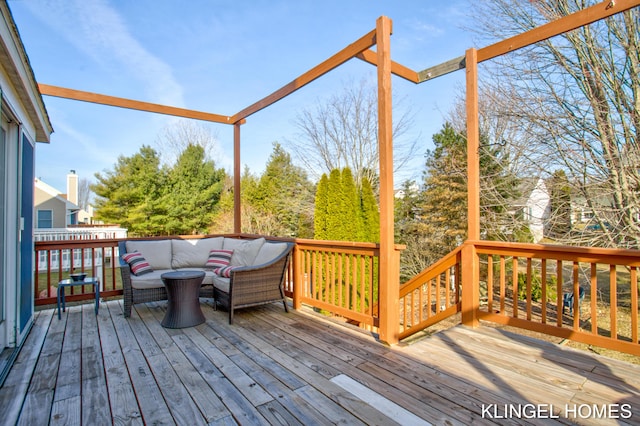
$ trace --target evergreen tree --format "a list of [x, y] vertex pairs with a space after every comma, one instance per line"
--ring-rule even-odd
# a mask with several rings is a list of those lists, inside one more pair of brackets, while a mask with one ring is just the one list
[[363, 229], [363, 236], [362, 241], [379, 243], [380, 231], [380, 220], [378, 204], [369, 180], [364, 176], [362, 183], [361, 196], [361, 210]]
[[173, 168], [161, 167], [158, 152], [147, 146], [143, 146], [138, 153], [130, 157], [120, 156], [114, 170], [96, 174], [97, 183], [90, 187], [96, 195], [96, 217], [106, 222], [117, 223], [128, 229], [130, 235], [139, 236], [204, 233], [208, 231], [212, 218], [212, 213], [220, 199], [225, 177], [224, 171], [215, 169], [213, 162], [205, 158], [204, 149], [198, 145], [188, 145], [179, 157]]
[[220, 199], [225, 175], [224, 170], [217, 170], [213, 161], [206, 159], [204, 148], [199, 145], [189, 144], [180, 155], [174, 167], [169, 171], [166, 188], [162, 203], [166, 210], [166, 233], [174, 235], [178, 235], [206, 233], [212, 221], [214, 209]]
[[[226, 175], [220, 200], [214, 211], [213, 219], [209, 228], [209, 233], [215, 234], [234, 233], [234, 199], [233, 176]], [[257, 233], [252, 226], [256, 222], [253, 217], [255, 210], [251, 204], [252, 194], [257, 191], [258, 182], [258, 178], [251, 173], [249, 167], [245, 166], [241, 179], [241, 219], [243, 226], [243, 231], [249, 233]]]
[[[427, 151], [422, 194], [414, 195], [407, 181], [404, 188], [405, 196], [396, 207], [396, 220], [398, 224], [399, 240], [408, 245], [403, 255], [402, 275], [406, 277], [414, 275], [458, 246], [467, 238], [468, 221], [467, 214], [467, 144], [466, 135], [447, 122], [438, 133], [433, 136], [434, 151]], [[513, 202], [519, 195], [519, 180], [511, 170], [509, 156], [502, 151], [502, 144], [490, 142], [485, 135], [481, 135], [479, 151], [480, 175], [480, 213], [482, 238], [496, 240], [507, 240], [524, 237], [522, 221], [515, 220], [511, 213]]]
[[290, 155], [278, 143], [274, 143], [273, 151], [267, 162], [265, 171], [260, 178], [257, 186], [251, 194], [251, 203], [264, 214], [272, 216], [277, 226], [272, 235], [299, 237], [311, 237], [312, 209], [312, 185], [309, 181], [305, 171], [292, 163]]
[[429, 257], [427, 247], [427, 241], [430, 237], [422, 232], [424, 228], [422, 213], [423, 194], [420, 188], [415, 181], [407, 180], [402, 183], [401, 190], [395, 201], [395, 241], [406, 246], [401, 257], [400, 273], [401, 283], [418, 274], [436, 260], [435, 256]]
[[321, 240], [325, 240], [329, 239], [328, 232], [328, 227], [327, 223], [328, 219], [328, 210], [329, 202], [328, 198], [329, 194], [329, 179], [326, 174], [323, 174], [317, 186], [315, 198], [314, 221], [314, 239]]
[[549, 235], [553, 238], [562, 238], [567, 236], [570, 232], [572, 228], [571, 217], [571, 189], [569, 181], [564, 170], [556, 170], [549, 181], [550, 189], [550, 214]]
[[335, 239], [346, 241], [364, 241], [364, 233], [362, 219], [361, 205], [359, 193], [356, 187], [355, 180], [350, 168], [344, 167], [341, 173], [341, 190], [339, 194], [341, 198], [340, 204], [342, 208], [334, 214], [339, 216], [342, 223], [341, 232]]
[[466, 138], [452, 127], [449, 123], [445, 123], [441, 131], [433, 136], [433, 141], [436, 148], [432, 151], [427, 151], [426, 170], [424, 174], [424, 186], [423, 199], [420, 205], [420, 215], [422, 220], [418, 227], [421, 234], [425, 237], [423, 250], [427, 250], [426, 255], [433, 261], [437, 260], [460, 244], [466, 239], [467, 225], [467, 190], [466, 167]]
[[342, 184], [341, 173], [339, 169], [333, 169], [329, 175], [328, 186], [327, 218], [326, 222], [327, 226], [327, 239], [332, 240], [340, 240], [345, 233], [342, 228], [349, 225], [345, 224], [341, 212], [343, 207], [342, 202]]
[[396, 197], [394, 205], [394, 218], [395, 240], [403, 244], [407, 244], [407, 236], [416, 234], [416, 228], [419, 221], [417, 214], [419, 210], [420, 198], [419, 188], [416, 182], [412, 180], [405, 180], [401, 185], [398, 198]]
[[128, 229], [130, 235], [156, 235], [162, 233], [164, 229], [164, 210], [159, 201], [163, 193], [163, 188], [166, 178], [166, 170], [160, 167], [160, 160], [157, 152], [149, 146], [142, 146], [139, 152], [130, 157], [119, 156], [113, 171], [95, 174], [97, 182], [91, 186], [91, 190], [96, 194], [95, 205], [95, 218], [108, 223], [116, 223], [123, 227]]
[[314, 219], [315, 229], [315, 234], [314, 238], [343, 241], [369, 241], [374, 242], [379, 239], [379, 215], [376, 198], [367, 178], [363, 180], [364, 189], [358, 190], [354, 177], [348, 167], [341, 170], [333, 169], [329, 177], [323, 174], [316, 191]]

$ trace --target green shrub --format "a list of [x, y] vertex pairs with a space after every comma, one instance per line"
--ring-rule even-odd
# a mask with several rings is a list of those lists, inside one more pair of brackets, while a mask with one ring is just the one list
[[[531, 300], [536, 302], [541, 300], [542, 296], [542, 285], [540, 276], [537, 272], [533, 272], [531, 279]], [[557, 302], [557, 279], [555, 275], [546, 276], [547, 294], [547, 302]], [[526, 300], [527, 295], [526, 280], [526, 273], [518, 273], [518, 296], [519, 300]]]

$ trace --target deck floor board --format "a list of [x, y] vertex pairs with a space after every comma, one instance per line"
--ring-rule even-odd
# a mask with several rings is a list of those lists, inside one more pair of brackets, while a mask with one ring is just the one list
[[[6, 424], [145, 424], [260, 425], [401, 424], [403, 419], [419, 417], [427, 424], [623, 424], [640, 423], [640, 370], [638, 366], [489, 327], [474, 329], [460, 326], [390, 348], [377, 342], [369, 332], [335, 322], [306, 310], [285, 313], [280, 303], [237, 311], [233, 325], [228, 324], [228, 313], [214, 309], [210, 299], [201, 299], [206, 323], [185, 329], [165, 329], [160, 324], [166, 309], [166, 301], [136, 305], [130, 318], [124, 318], [122, 300], [103, 301], [97, 318], [91, 304], [70, 307], [60, 321], [53, 309], [36, 312], [32, 329], [0, 391], [0, 410]], [[632, 418], [583, 418], [564, 414], [575, 405], [595, 406], [628, 404]], [[553, 414], [553, 418], [505, 417], [504, 406], [517, 407], [532, 403]]]

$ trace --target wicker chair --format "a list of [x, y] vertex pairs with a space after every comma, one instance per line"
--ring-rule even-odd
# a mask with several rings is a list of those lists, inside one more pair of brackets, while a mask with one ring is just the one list
[[[131, 271], [129, 266], [119, 255], [120, 268], [123, 286], [124, 316], [131, 317], [131, 309], [134, 304], [167, 300], [168, 298], [165, 286], [155, 288], [139, 289], [133, 288], [131, 282]], [[213, 298], [213, 285], [202, 285], [200, 293], [200, 297]], [[118, 245], [120, 255], [126, 253], [125, 241], [119, 241]]]
[[234, 312], [237, 309], [282, 301], [285, 311], [289, 312], [284, 293], [284, 282], [294, 244], [286, 243], [287, 247], [281, 254], [271, 261], [260, 265], [239, 267], [231, 271], [228, 286], [228, 292], [224, 290], [224, 286], [218, 285], [218, 280], [214, 278], [214, 299], [223, 309], [227, 309], [229, 313], [229, 323], [232, 324]]

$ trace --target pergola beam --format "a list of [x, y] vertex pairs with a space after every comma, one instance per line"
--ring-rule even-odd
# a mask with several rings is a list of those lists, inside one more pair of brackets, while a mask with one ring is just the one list
[[491, 59], [533, 44], [595, 22], [638, 6], [640, 6], [640, 0], [608, 0], [540, 26], [526, 32], [498, 42], [486, 47], [479, 49], [477, 53], [478, 63]]
[[[477, 53], [477, 62], [480, 63], [547, 39], [595, 22], [638, 6], [640, 6], [640, 0], [618, 0], [614, 1], [608, 0], [535, 28], [526, 32], [479, 49]], [[417, 72], [418, 79], [415, 83], [421, 83], [461, 69], [465, 68], [465, 56], [460, 56]], [[415, 72], [407, 68], [405, 75], [393, 71], [394, 74], [410, 79], [404, 76]], [[375, 63], [368, 59], [364, 59], [368, 62]], [[394, 65], [405, 68], [399, 64]]]
[[433, 79], [452, 72], [465, 68], [465, 56], [461, 56], [450, 60], [423, 70], [417, 73], [419, 81], [417, 82], [421, 83], [428, 80]]
[[42, 95], [46, 95], [92, 103], [162, 114], [225, 124], [232, 124], [230, 117], [221, 115], [169, 106], [146, 102], [111, 96], [50, 85], [39, 83], [38, 86]]
[[376, 44], [376, 31], [374, 30], [364, 36], [297, 78], [264, 98], [235, 114], [231, 119], [234, 123], [251, 115], [273, 104], [325, 74], [341, 65], [372, 46]]
[[[391, 73], [395, 75], [403, 78], [411, 82], [416, 83], [420, 83], [418, 73], [411, 69], [403, 65], [393, 61], [391, 61]], [[377, 67], [377, 53], [369, 49], [359, 53], [356, 57]]]

